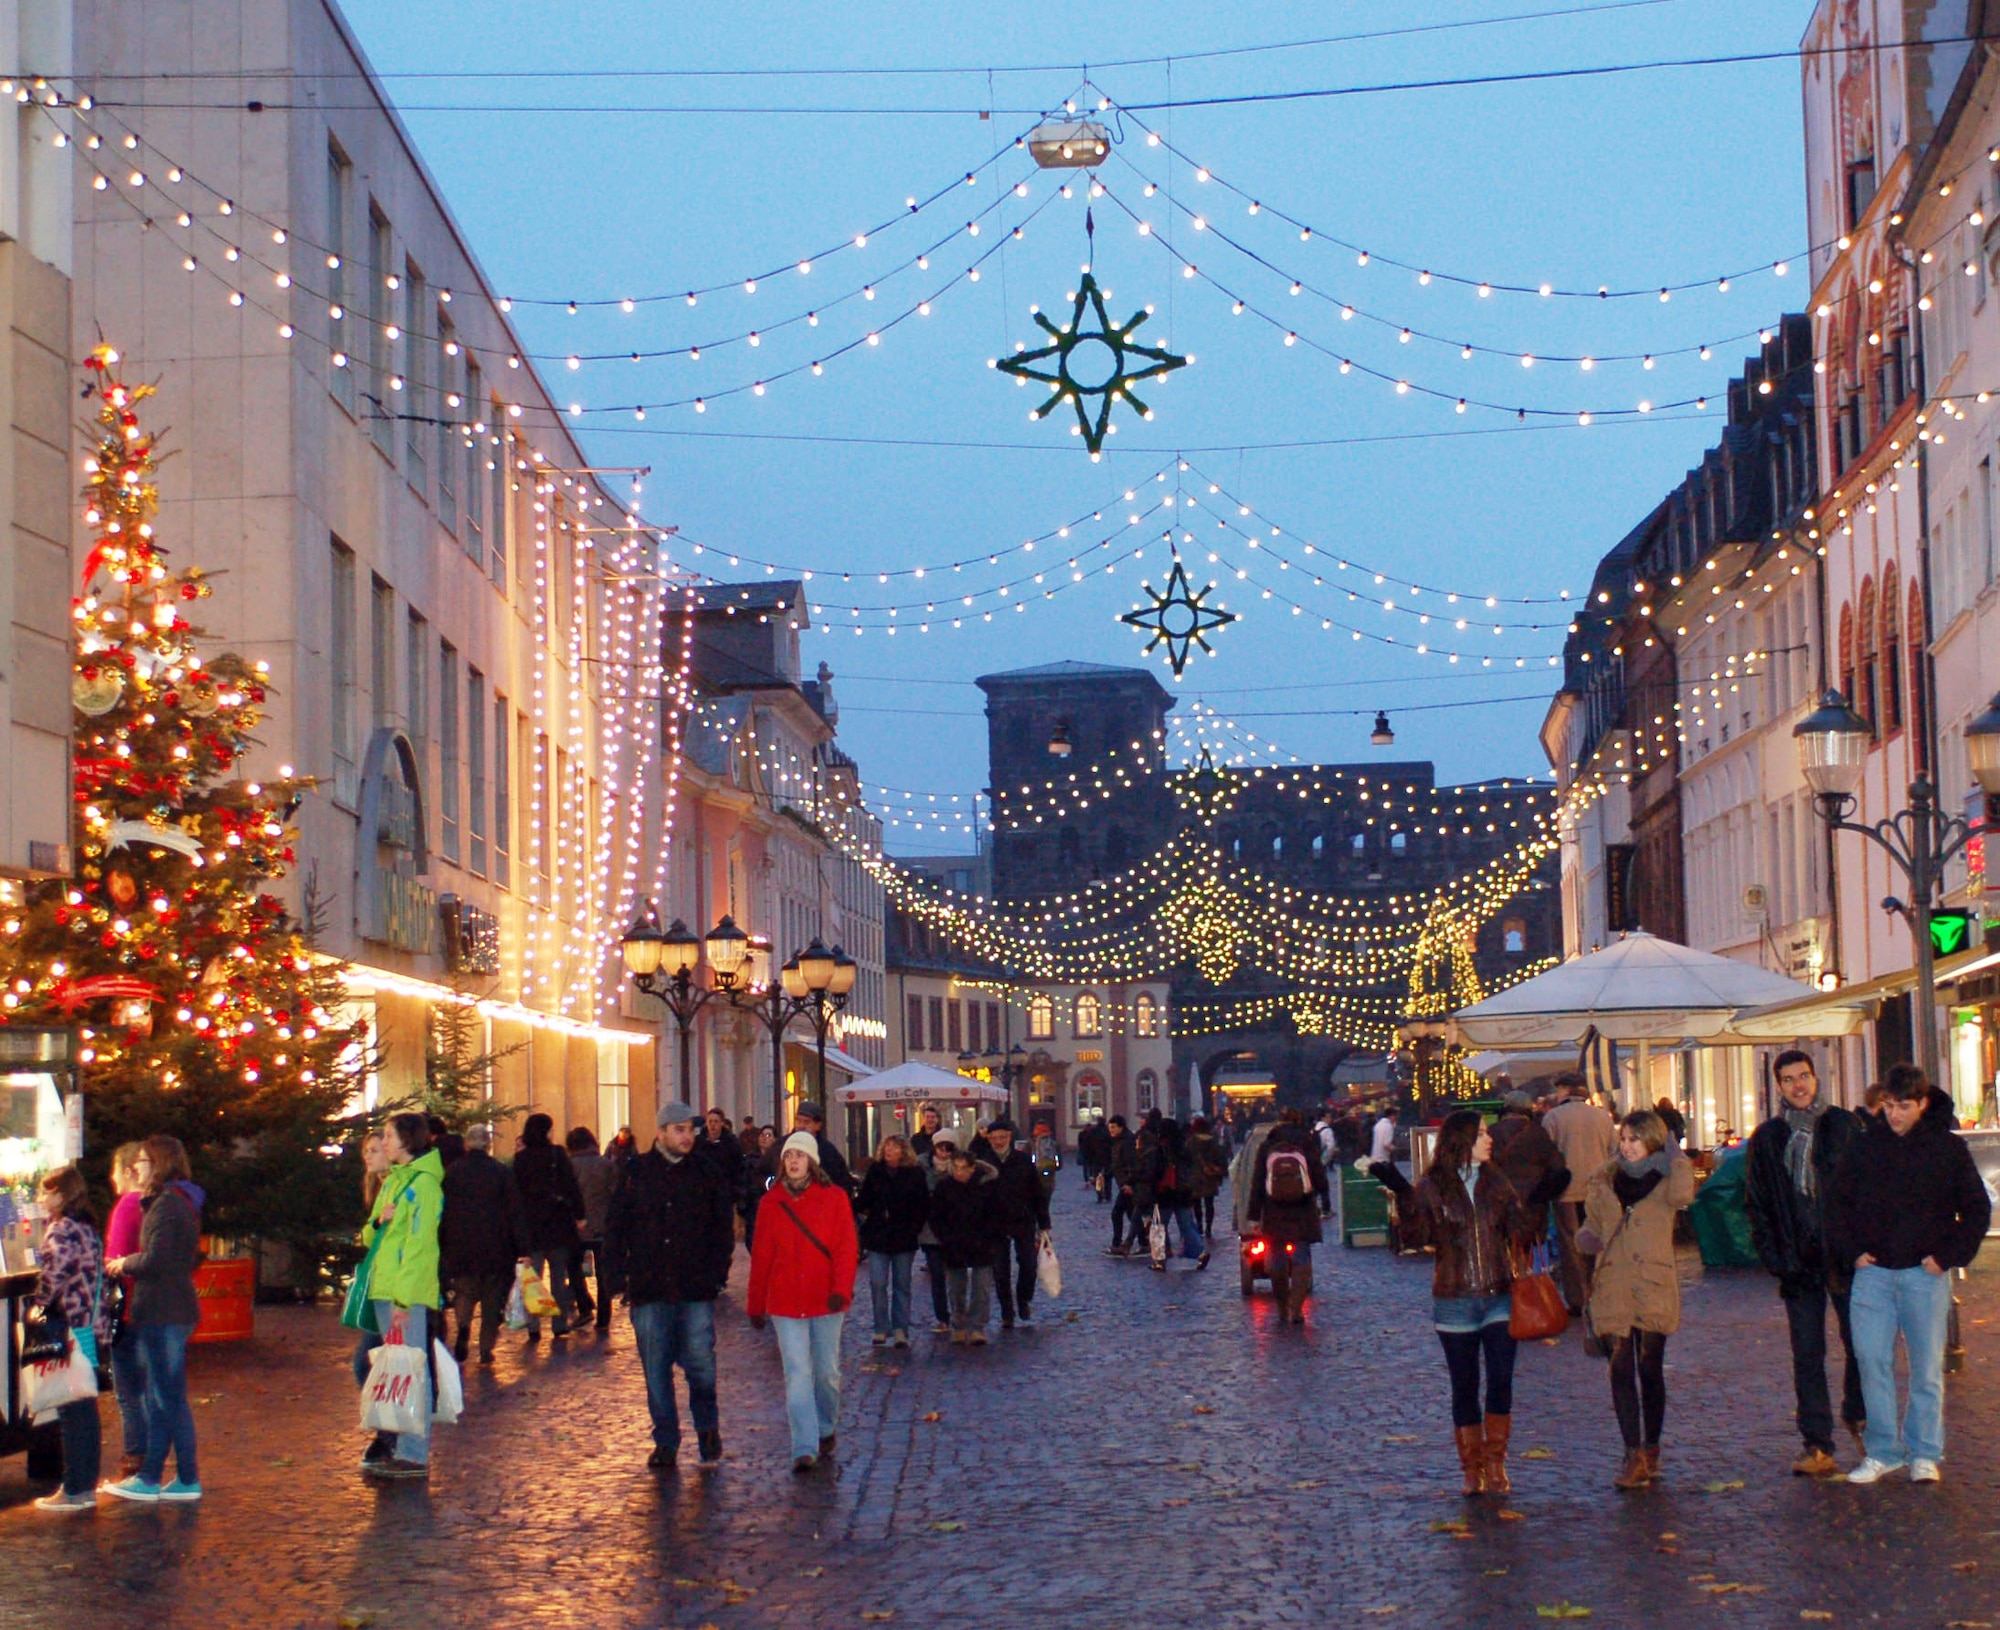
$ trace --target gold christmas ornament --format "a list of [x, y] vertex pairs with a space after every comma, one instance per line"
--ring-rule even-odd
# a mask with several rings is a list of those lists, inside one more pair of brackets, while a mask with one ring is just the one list
[[121, 669], [107, 664], [88, 670], [80, 670], [73, 676], [72, 695], [75, 708], [89, 716], [96, 717], [107, 713], [115, 707], [123, 694], [125, 681]]

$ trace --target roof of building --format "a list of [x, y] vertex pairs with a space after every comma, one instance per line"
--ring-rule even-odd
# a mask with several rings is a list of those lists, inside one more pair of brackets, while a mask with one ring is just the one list
[[749, 583], [715, 583], [703, 585], [696, 591], [695, 606], [698, 611], [732, 613], [786, 611], [798, 606], [803, 600], [803, 586], [800, 580], [772, 580]]
[[974, 682], [982, 687], [992, 683], [1060, 679], [1143, 679], [1158, 682], [1148, 668], [1066, 660], [1032, 667], [1005, 671], [978, 677]]

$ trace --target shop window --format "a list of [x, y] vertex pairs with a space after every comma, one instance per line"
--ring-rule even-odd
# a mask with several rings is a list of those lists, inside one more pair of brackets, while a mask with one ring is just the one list
[[1080, 1125], [1088, 1123], [1094, 1115], [1106, 1112], [1106, 1087], [1103, 1077], [1093, 1071], [1086, 1071], [1079, 1076], [1074, 1085], [1073, 1124]]
[[1135, 1084], [1137, 1113], [1143, 1115], [1158, 1107], [1158, 1077], [1152, 1069], [1139, 1071]]

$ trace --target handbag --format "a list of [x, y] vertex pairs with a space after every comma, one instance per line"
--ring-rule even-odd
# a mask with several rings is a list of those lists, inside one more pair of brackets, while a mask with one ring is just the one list
[[[789, 1205], [780, 1200], [776, 1207], [794, 1223], [809, 1242], [831, 1265], [833, 1261], [832, 1252], [811, 1230]], [[828, 1293], [829, 1313], [844, 1312], [847, 1304], [837, 1293]]]
[[345, 1327], [369, 1333], [380, 1334], [373, 1300], [370, 1295], [373, 1267], [385, 1230], [376, 1230], [375, 1235], [354, 1273], [343, 1306], [340, 1322]]
[[1569, 1316], [1551, 1271], [1546, 1241], [1537, 1244], [1530, 1256], [1526, 1271], [1513, 1278], [1510, 1294], [1509, 1335], [1517, 1341], [1540, 1340], [1558, 1337], [1568, 1328]]

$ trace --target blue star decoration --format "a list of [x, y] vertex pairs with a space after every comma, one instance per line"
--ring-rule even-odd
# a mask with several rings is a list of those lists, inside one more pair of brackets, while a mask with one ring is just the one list
[[[993, 363], [1002, 372], [1054, 386], [1051, 396], [1030, 415], [1040, 420], [1066, 401], [1075, 409], [1080, 433], [1094, 460], [1099, 456], [1114, 403], [1121, 398], [1145, 419], [1152, 419], [1152, 412], [1132, 390], [1135, 383], [1161, 377], [1188, 364], [1189, 359], [1161, 348], [1137, 343], [1132, 336], [1149, 315], [1142, 309], [1121, 326], [1111, 323], [1100, 287], [1087, 271], [1075, 294], [1071, 321], [1058, 326], [1037, 309], [1033, 319], [1051, 338], [1052, 344]], [[1084, 328], [1086, 308], [1092, 313], [1096, 327]]]
[[1217, 586], [1212, 582], [1195, 594], [1181, 559], [1176, 552], [1165, 590], [1156, 590], [1149, 584], [1142, 584], [1142, 591], [1153, 603], [1120, 616], [1120, 621], [1152, 636], [1141, 655], [1149, 655], [1157, 647], [1165, 644], [1167, 659], [1177, 680], [1182, 675], [1194, 645], [1211, 655], [1215, 653], [1204, 635], [1239, 620], [1238, 614], [1204, 603]]

